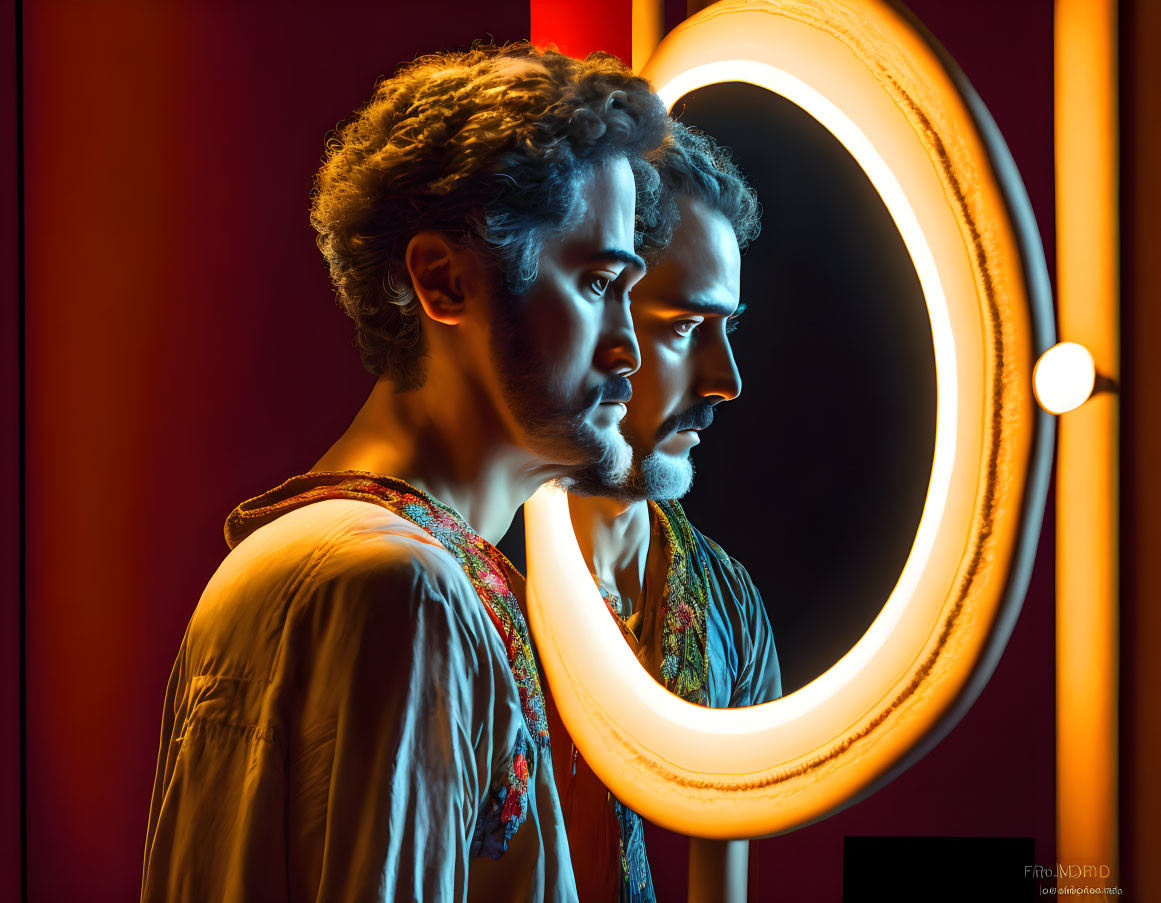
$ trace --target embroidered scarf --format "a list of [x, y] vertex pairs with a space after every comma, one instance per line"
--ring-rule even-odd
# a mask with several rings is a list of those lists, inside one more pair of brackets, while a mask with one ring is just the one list
[[[511, 586], [524, 580], [503, 554], [476, 533], [455, 511], [402, 480], [366, 472], [311, 473], [294, 477], [269, 492], [238, 507], [227, 520], [226, 535], [232, 548], [235, 539], [303, 504], [332, 499], [358, 500], [380, 505], [420, 527], [438, 541], [451, 554], [463, 570], [501, 638], [521, 702], [523, 718], [536, 750], [547, 751], [549, 739], [544, 699], [531, 646], [529, 630]], [[527, 787], [529, 747], [523, 736], [508, 757], [507, 774], [492, 788], [479, 814], [470, 854], [499, 858], [528, 813]]]
[[667, 689], [690, 703], [708, 705], [707, 615], [710, 598], [710, 566], [700, 553], [691, 526], [678, 502], [671, 500], [651, 503], [669, 563], [666, 583], [662, 595], [662, 652], [661, 673]]
[[[668, 564], [666, 580], [661, 595], [661, 675], [668, 690], [691, 703], [708, 705], [707, 625], [711, 586], [709, 563], [704, 559], [682, 508], [676, 500], [649, 503], [657, 530], [656, 538], [663, 543]], [[610, 796], [617, 817], [622, 874], [619, 899], [623, 903], [651, 903], [656, 899], [647, 857], [641, 816]]]

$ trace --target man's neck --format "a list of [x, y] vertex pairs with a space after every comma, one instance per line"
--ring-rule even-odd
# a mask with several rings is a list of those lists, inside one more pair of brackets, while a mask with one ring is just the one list
[[345, 433], [311, 469], [316, 472], [357, 470], [403, 479], [456, 511], [485, 539], [495, 544], [507, 531], [517, 508], [544, 482], [562, 475], [567, 469], [545, 461], [512, 443], [489, 403], [469, 393], [451, 391], [438, 380], [429, 379], [418, 389], [398, 393], [391, 381], [381, 378]]
[[645, 571], [650, 545], [650, 519], [648, 505], [646, 501], [626, 502], [600, 497], [584, 497], [569, 495], [569, 510], [574, 530], [582, 553], [592, 572], [607, 588], [614, 589], [623, 598], [639, 601], [644, 585]]

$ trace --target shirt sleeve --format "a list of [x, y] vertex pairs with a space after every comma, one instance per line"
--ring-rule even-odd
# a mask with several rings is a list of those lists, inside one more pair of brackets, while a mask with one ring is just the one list
[[460, 587], [439, 584], [423, 568], [407, 562], [382, 566], [327, 591], [331, 598], [315, 601], [327, 609], [354, 613], [327, 632], [337, 641], [325, 644], [312, 670], [312, 680], [324, 681], [337, 719], [317, 900], [338, 903], [373, 900], [461, 901], [466, 898], [470, 844], [483, 784], [487, 784], [486, 759], [477, 759], [477, 741], [490, 735], [490, 707], [477, 694], [491, 692], [495, 675], [480, 673], [490, 667], [490, 656], [478, 648], [485, 641], [477, 626], [464, 619], [464, 600], [454, 601]]
[[737, 676], [730, 703], [731, 707], [756, 705], [782, 697], [780, 668], [773, 633], [764, 602], [745, 568], [735, 560], [730, 559], [736, 577], [738, 618], [736, 638], [739, 658]]

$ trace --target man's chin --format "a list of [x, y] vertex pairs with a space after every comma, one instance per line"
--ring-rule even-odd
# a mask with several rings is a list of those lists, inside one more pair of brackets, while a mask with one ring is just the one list
[[633, 476], [639, 484], [642, 497], [652, 500], [678, 499], [687, 494], [691, 488], [694, 474], [694, 468], [688, 450], [678, 456], [656, 451], [642, 459]]
[[571, 489], [577, 479], [591, 487], [617, 486], [625, 482], [629, 476], [633, 461], [633, 452], [617, 427], [598, 428], [590, 423], [575, 419], [555, 430], [543, 431], [529, 446], [539, 454], [569, 468], [570, 472], [557, 479], [560, 484]]
[[601, 459], [593, 467], [603, 483], [610, 485], [620, 485], [629, 477], [633, 462], [633, 451], [620, 433], [615, 427], [607, 436], [603, 445], [604, 449]]
[[676, 456], [654, 451], [641, 459], [633, 459], [626, 475], [618, 479], [611, 479], [607, 472], [595, 467], [584, 468], [560, 481], [573, 494], [583, 496], [600, 496], [627, 502], [676, 499], [687, 494], [692, 485], [694, 467], [688, 453]]

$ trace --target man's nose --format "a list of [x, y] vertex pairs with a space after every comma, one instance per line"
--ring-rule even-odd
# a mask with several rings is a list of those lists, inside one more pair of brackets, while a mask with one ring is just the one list
[[628, 376], [637, 371], [640, 365], [640, 352], [634, 330], [629, 301], [627, 297], [622, 301], [606, 300], [596, 364], [601, 371], [619, 376]]
[[703, 368], [698, 383], [698, 391], [704, 397], [718, 397], [726, 401], [733, 400], [740, 396], [742, 388], [742, 380], [731, 347], [727, 342], [706, 349], [707, 353], [703, 358]]

